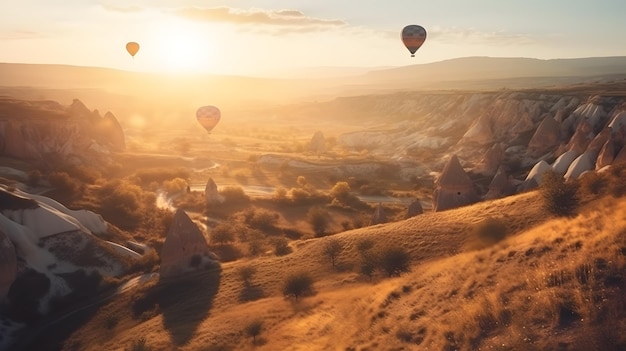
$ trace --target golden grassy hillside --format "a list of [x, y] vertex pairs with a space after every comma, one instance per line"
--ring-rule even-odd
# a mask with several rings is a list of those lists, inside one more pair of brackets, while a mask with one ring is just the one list
[[[110, 301], [66, 340], [64, 350], [450, 350], [622, 350], [626, 345], [626, 302], [624, 298], [626, 257], [626, 199], [607, 197], [587, 203], [574, 218], [553, 218], [544, 212], [538, 192], [532, 192], [444, 212], [424, 214], [404, 221], [354, 230], [323, 238], [294, 242], [292, 254], [280, 257], [266, 256], [223, 264], [220, 271], [205, 272], [188, 281], [165, 286], [148, 283]], [[369, 238], [379, 247], [395, 245], [405, 248], [412, 257], [411, 272], [390, 279], [378, 273], [371, 280], [359, 273], [358, 242]], [[507, 237], [499, 243], [479, 249], [473, 231], [478, 222], [495, 217], [506, 226]], [[303, 271], [310, 273], [314, 280], [314, 293], [296, 300], [282, 296], [282, 285], [289, 274]], [[332, 239], [339, 240], [343, 248], [335, 269], [323, 252], [325, 245]], [[264, 324], [255, 342], [244, 329], [257, 319]], [[247, 285], [242, 281], [239, 269], [252, 265], [257, 270]]]

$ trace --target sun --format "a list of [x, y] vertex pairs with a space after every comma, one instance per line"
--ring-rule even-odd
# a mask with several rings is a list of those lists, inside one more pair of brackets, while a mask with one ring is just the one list
[[199, 72], [208, 70], [212, 51], [210, 35], [203, 28], [181, 21], [175, 21], [166, 23], [158, 28], [157, 34], [154, 42], [161, 66], [164, 70], [172, 72]]

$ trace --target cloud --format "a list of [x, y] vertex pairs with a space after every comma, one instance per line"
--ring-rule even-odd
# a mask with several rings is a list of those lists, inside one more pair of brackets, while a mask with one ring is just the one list
[[294, 30], [315, 31], [331, 28], [335, 28], [347, 25], [345, 21], [337, 19], [326, 19], [307, 16], [300, 11], [291, 9], [271, 10], [252, 9], [246, 10], [226, 7], [206, 8], [195, 8], [186, 8], [176, 11], [176, 15], [189, 19], [200, 21], [242, 24], [255, 24], [279, 27], [299, 27]]
[[45, 36], [41, 33], [32, 31], [22, 30], [9, 30], [5, 31], [0, 31], [0, 40], [16, 40], [27, 39], [40, 38]]

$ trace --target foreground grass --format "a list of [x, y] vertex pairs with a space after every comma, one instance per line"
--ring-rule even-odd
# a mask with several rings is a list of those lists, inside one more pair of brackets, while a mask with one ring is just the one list
[[[156, 304], [138, 314], [133, 313], [133, 305], [153, 288], [145, 286], [110, 303], [66, 341], [65, 349], [106, 350], [125, 350], [140, 337], [146, 337], [146, 346], [156, 350], [395, 350], [403, 349], [458, 350], [492, 349], [499, 350], [619, 350], [625, 346], [626, 309], [623, 297], [626, 281], [626, 200], [608, 197], [587, 203], [574, 218], [550, 219], [537, 204], [539, 194], [529, 193], [446, 212], [425, 214], [406, 221], [345, 232], [331, 237], [296, 242], [293, 253], [282, 257], [267, 256], [224, 264], [216, 285], [214, 276], [200, 276], [192, 293], [187, 292], [164, 308]], [[358, 274], [358, 241], [371, 238], [378, 245], [403, 246], [412, 256], [411, 272], [389, 280], [379, 273], [370, 280]], [[497, 243], [477, 250], [475, 245], [467, 245], [472, 228], [487, 218], [497, 218], [506, 225], [506, 237]], [[310, 272], [314, 281], [313, 294], [297, 299], [283, 297], [281, 290], [286, 276], [304, 270]], [[345, 249], [337, 259], [337, 267], [333, 268], [323, 253], [326, 241], [338, 239]], [[257, 271], [244, 284], [238, 271], [244, 265], [254, 265]], [[257, 320], [263, 321], [263, 330], [252, 340], [245, 329]], [[118, 321], [112, 328], [106, 328], [111, 315]]]

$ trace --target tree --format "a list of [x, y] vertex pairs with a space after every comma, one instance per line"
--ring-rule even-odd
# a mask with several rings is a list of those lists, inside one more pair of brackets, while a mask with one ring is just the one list
[[287, 296], [293, 295], [297, 301], [299, 296], [311, 290], [313, 283], [313, 279], [309, 274], [305, 272], [301, 272], [289, 276], [286, 280], [283, 289], [283, 294]]
[[325, 243], [323, 254], [329, 258], [330, 258], [333, 267], [337, 266], [336, 265], [336, 260], [338, 256], [339, 256], [343, 249], [343, 248], [338, 239], [332, 238]]
[[219, 224], [212, 230], [210, 238], [213, 244], [222, 245], [235, 241], [235, 235], [231, 226], [226, 224]]
[[546, 171], [542, 176], [540, 191], [544, 201], [544, 206], [547, 211], [558, 216], [570, 216], [574, 214], [579, 205], [579, 199], [577, 194], [578, 188], [578, 183], [574, 181], [567, 181], [560, 175], [552, 171]]
[[328, 227], [330, 220], [330, 216], [327, 210], [321, 207], [317, 206], [310, 209], [307, 214], [308, 219], [316, 236], [320, 237], [324, 235]]
[[404, 249], [400, 247], [391, 247], [383, 250], [380, 255], [380, 266], [386, 273], [389, 277], [394, 276], [400, 276], [401, 273], [409, 271], [410, 259], [408, 252]]
[[256, 343], [256, 336], [258, 336], [262, 330], [263, 322], [260, 320], [255, 320], [247, 325], [245, 329], [246, 334], [253, 337], [253, 343]]

